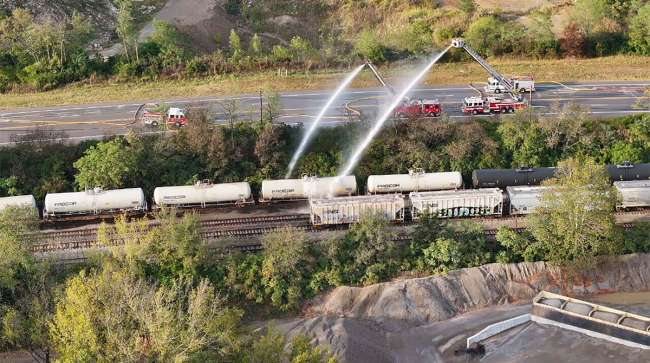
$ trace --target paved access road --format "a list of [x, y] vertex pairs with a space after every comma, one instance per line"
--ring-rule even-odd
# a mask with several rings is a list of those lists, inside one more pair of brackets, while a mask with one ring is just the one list
[[[68, 139], [72, 141], [102, 138], [109, 135], [124, 134], [134, 125], [134, 116], [138, 108], [144, 102], [126, 102], [101, 104], [6, 110], [0, 111], [0, 145], [8, 145], [30, 134], [36, 129], [43, 129], [53, 132], [49, 137]], [[574, 103], [585, 107], [595, 116], [608, 117], [647, 112], [634, 106], [650, 85], [650, 81], [614, 81], [610, 82], [556, 83], [542, 83], [537, 85], [537, 92], [532, 94], [532, 104], [536, 112], [543, 114], [553, 113], [556, 105]], [[379, 108], [389, 102], [389, 94], [382, 88], [352, 90], [345, 92], [329, 111], [323, 121], [325, 127], [359, 120], [351, 109], [359, 111], [368, 119], [376, 118]], [[259, 120], [260, 104], [260, 95], [245, 95], [222, 98], [212, 97], [165, 100], [168, 105], [179, 107], [206, 107], [215, 123], [222, 124], [227, 122], [223, 107], [233, 99], [237, 106], [237, 119], [242, 120]], [[297, 92], [280, 94], [281, 111], [277, 122], [310, 124], [326, 102], [332, 91], [324, 90], [320, 92]], [[465, 118], [460, 111], [462, 99], [478, 93], [468, 86], [442, 86], [416, 89], [412, 93], [411, 98], [437, 99], [441, 102], [445, 113], [453, 119]], [[157, 132], [151, 128], [148, 132]]]

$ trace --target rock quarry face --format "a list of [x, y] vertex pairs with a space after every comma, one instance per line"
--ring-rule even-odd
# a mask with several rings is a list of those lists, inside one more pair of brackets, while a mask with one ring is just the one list
[[[428, 336], [416, 359], [410, 360], [397, 352], [410, 340], [427, 335], [422, 329], [453, 318], [457, 315], [492, 306], [506, 304], [529, 303], [538, 292], [544, 290], [576, 297], [601, 293], [639, 291], [650, 290], [650, 254], [637, 254], [613, 258], [588, 271], [568, 272], [544, 262], [509, 264], [493, 264], [454, 271], [449, 274], [384, 283], [363, 287], [339, 287], [313, 303], [306, 313], [310, 318], [296, 319], [279, 326], [290, 335], [304, 333], [313, 336], [316, 342], [328, 345], [343, 361], [404, 362], [425, 358], [430, 361], [439, 361], [440, 355], [432, 341], [435, 337]], [[527, 306], [512, 306], [498, 315], [505, 317], [522, 313]], [[413, 335], [414, 329], [421, 332], [405, 341], [405, 336]], [[492, 318], [484, 316], [481, 325]], [[439, 335], [447, 334], [438, 330]]]

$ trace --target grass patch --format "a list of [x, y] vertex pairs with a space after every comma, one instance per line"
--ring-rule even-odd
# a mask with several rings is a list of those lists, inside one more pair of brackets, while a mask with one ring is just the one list
[[[346, 70], [329, 70], [316, 72], [290, 74], [286, 77], [278, 76], [275, 72], [241, 75], [230, 75], [197, 79], [181, 80], [169, 80], [149, 82], [126, 82], [106, 81], [92, 84], [88, 83], [76, 84], [47, 92], [29, 93], [11, 93], [0, 96], [0, 109], [106, 102], [137, 101], [155, 101], [166, 99], [244, 94], [254, 94], [260, 90], [291, 91], [333, 89], [341, 80]], [[630, 80], [643, 80], [648, 79], [647, 65], [650, 64], [650, 57], [630, 56], [613, 56], [589, 59], [565, 59], [543, 60], [497, 59], [490, 61], [496, 68], [505, 74], [532, 75], [538, 82], [551, 81]], [[471, 82], [485, 82], [486, 74], [477, 63], [444, 63], [439, 65], [430, 72], [425, 81], [428, 86], [441, 85], [464, 84]], [[397, 83], [413, 66], [400, 66], [380, 67], [382, 71], [391, 82]], [[359, 78], [352, 84], [353, 88], [378, 87], [377, 82], [369, 72], [363, 72]]]

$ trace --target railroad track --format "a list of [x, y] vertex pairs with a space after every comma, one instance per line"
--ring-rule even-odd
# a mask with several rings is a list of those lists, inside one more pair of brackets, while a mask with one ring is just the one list
[[[309, 214], [291, 214], [285, 215], [245, 217], [224, 219], [206, 220], [200, 222], [202, 228], [201, 236], [204, 241], [209, 242], [222, 238], [235, 237], [258, 236], [275, 231], [288, 226], [308, 232], [317, 231], [309, 224]], [[90, 228], [81, 230], [63, 231], [57, 231], [45, 233], [39, 236], [40, 243], [36, 244], [31, 248], [33, 253], [40, 253], [76, 249], [100, 247], [97, 237], [98, 228]], [[508, 216], [510, 217], [489, 217], [472, 219], [478, 222], [487, 224], [493, 222], [517, 225], [526, 218]], [[650, 211], [646, 210], [638, 211], [616, 212], [614, 216], [650, 215]], [[261, 244], [252, 244], [237, 248], [246, 251], [255, 251], [261, 249]], [[497, 229], [485, 229], [485, 235], [491, 238], [496, 237]], [[516, 231], [521, 233], [526, 228], [520, 227], [513, 227]], [[623, 228], [631, 228], [633, 223], [623, 223]], [[113, 240], [112, 245], [121, 245], [121, 242]], [[111, 230], [109, 229], [107, 238], [111, 239]], [[154, 222], [149, 226], [160, 225]]]

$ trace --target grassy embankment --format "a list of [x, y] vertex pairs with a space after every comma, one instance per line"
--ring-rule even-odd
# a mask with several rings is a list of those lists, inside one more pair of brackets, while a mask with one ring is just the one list
[[[120, 101], [142, 101], [194, 97], [257, 93], [260, 89], [280, 91], [291, 91], [331, 89], [343, 78], [343, 69], [317, 72], [291, 74], [287, 77], [279, 77], [274, 71], [259, 74], [237, 75], [184, 80], [170, 80], [150, 82], [122, 82], [108, 81], [92, 84], [85, 83], [72, 85], [47, 92], [5, 94], [0, 97], [0, 109]], [[494, 66], [505, 74], [532, 74], [538, 82], [550, 81], [643, 80], [650, 79], [648, 68], [650, 57], [630, 56], [614, 56], [590, 59], [565, 59], [543, 60], [498, 59], [490, 61]], [[486, 78], [485, 72], [475, 63], [444, 63], [430, 72], [425, 82], [428, 85], [466, 84], [470, 82], [484, 82]], [[365, 72], [352, 84], [353, 88], [376, 87], [377, 83], [369, 72]], [[396, 81], [398, 76], [407, 74], [406, 66], [381, 67], [381, 71], [392, 81]]]

